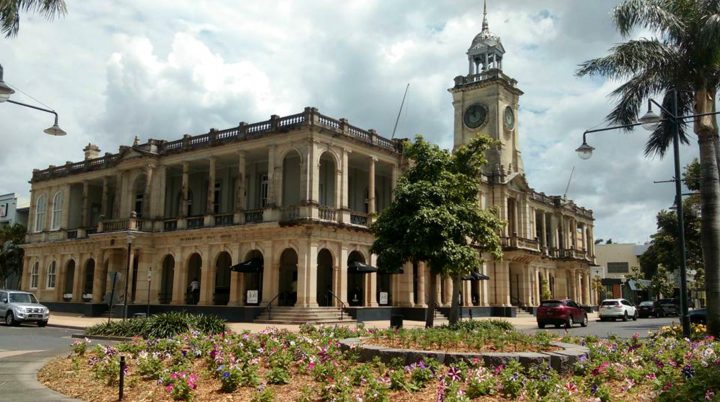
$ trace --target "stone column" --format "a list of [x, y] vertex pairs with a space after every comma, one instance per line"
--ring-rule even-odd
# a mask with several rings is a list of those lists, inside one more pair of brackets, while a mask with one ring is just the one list
[[412, 284], [413, 278], [412, 276], [413, 264], [407, 261], [403, 266], [403, 273], [395, 275], [398, 277], [398, 293], [394, 295], [395, 305], [403, 307], [413, 307], [413, 288]]
[[151, 215], [152, 208], [151, 207], [152, 198], [153, 180], [153, 176], [155, 165], [153, 164], [148, 164], [145, 168], [145, 174], [146, 178], [145, 187], [143, 193], [143, 203], [142, 205], [143, 211], [135, 211], [141, 215], [143, 219], [151, 220], [153, 218]]
[[461, 282], [462, 286], [462, 306], [463, 306], [467, 307], [472, 306], [472, 283], [474, 282], [468, 281], [463, 281]]
[[187, 217], [189, 197], [189, 169], [190, 167], [189, 162], [183, 162], [182, 165], [181, 193], [180, 211], [178, 211], [178, 217]]
[[23, 258], [23, 267], [21, 277], [20, 285], [20, 289], [28, 291], [30, 287], [30, 273], [32, 266], [31, 258], [27, 256]]
[[587, 272], [583, 274], [583, 278], [584, 282], [583, 301], [586, 305], [592, 305], [591, 292], [591, 291], [590, 269], [589, 268]]
[[273, 143], [273, 145], [268, 146], [268, 182], [267, 199], [267, 203], [266, 208], [271, 208], [280, 203], [276, 202], [276, 194], [275, 171], [275, 153], [276, 147]]
[[186, 304], [185, 296], [186, 292], [186, 278], [187, 262], [183, 254], [181, 249], [176, 249], [175, 256], [175, 266], [173, 272], [173, 284], [171, 305], [179, 305]]
[[105, 176], [102, 179], [102, 187], [101, 206], [101, 210], [100, 214], [107, 220], [110, 216], [111, 212], [108, 208], [109, 194], [109, 177]]
[[[94, 267], [92, 291], [93, 296], [92, 301], [94, 303], [98, 303], [102, 302], [105, 294], [105, 286], [103, 284], [107, 285], [107, 269], [105, 269], [105, 259], [106, 251], [103, 249], [99, 249], [93, 257], [94, 259]], [[80, 281], [80, 283], [77, 288], [79, 293], [82, 293], [83, 289], [84, 277], [87, 263], [87, 259], [79, 263], [79, 269], [77, 270], [83, 277]]]
[[238, 223], [244, 222], [244, 215], [243, 213], [246, 207], [245, 183], [246, 169], [245, 153], [242, 151], [238, 151], [238, 166], [235, 194], [235, 222]]
[[[90, 208], [89, 185], [89, 181], [83, 181], [82, 200], [81, 223], [81, 227], [84, 228], [88, 227], [90, 224]], [[68, 210], [70, 206], [68, 201]]]
[[305, 246], [300, 248], [300, 254], [298, 257], [297, 301], [295, 306], [306, 307], [318, 307], [317, 298], [317, 259], [318, 249], [317, 245], [309, 242]]
[[241, 273], [232, 271], [230, 277], [230, 282], [229, 297], [228, 306], [240, 306], [244, 305], [244, 299], [242, 296], [243, 289], [240, 283], [240, 278], [245, 274]]
[[276, 296], [276, 292], [273, 292], [273, 283], [276, 282], [276, 274], [278, 271], [279, 266], [273, 253], [274, 249], [272, 241], [267, 241], [263, 243], [263, 249], [265, 253], [263, 256], [263, 262], [262, 289], [262, 305], [267, 304], [272, 298]]
[[376, 214], [375, 191], [375, 166], [378, 159], [372, 156], [369, 163], [368, 189], [368, 214]]
[[394, 165], [392, 166], [391, 175], [391, 201], [394, 201], [395, 197], [395, 187], [396, 189], [399, 174], [399, 170], [398, 166]]
[[448, 307], [451, 306], [453, 293], [452, 279], [449, 277], [445, 277], [447, 278], [443, 278], [443, 289], [444, 293], [446, 296], [444, 306]]
[[320, 197], [319, 194], [319, 178], [320, 174], [319, 169], [319, 157], [317, 154], [315, 144], [309, 141], [307, 155], [307, 173], [306, 190], [304, 198], [307, 204], [319, 204]]
[[338, 272], [338, 286], [339, 288], [337, 294], [345, 305], [349, 305], [347, 287], [348, 274], [347, 269], [347, 261], [349, 252], [346, 247], [341, 248], [339, 265]]
[[427, 308], [427, 303], [426, 294], [427, 290], [429, 277], [428, 274], [429, 268], [425, 262], [418, 262], [417, 266], [418, 270], [418, 275], [417, 273], [418, 280], [417, 293], [418, 291], [417, 299], [417, 303], [414, 307], [418, 307]]
[[[150, 213], [149, 217], [152, 219], [156, 219], [163, 220], [167, 215], [165, 210], [167, 191], [167, 167], [162, 165], [157, 168], [157, 173], [153, 175], [154, 184], [152, 186], [150, 190], [150, 198], [151, 202], [150, 207]], [[162, 222], [159, 222], [159, 229], [163, 229]], [[171, 200], [173, 196], [171, 193]]]
[[437, 274], [435, 274], [436, 278], [435, 283], [435, 289], [432, 290], [435, 292], [435, 303], [436, 307], [442, 306], [443, 305], [442, 300], [442, 293], [443, 279], [441, 275]]
[[114, 198], [112, 218], [117, 219], [121, 216], [122, 210], [122, 195], [124, 191], [123, 180], [123, 172], [117, 172], [115, 182], [116, 182]]
[[342, 158], [342, 171], [341, 194], [341, 200], [340, 204], [341, 208], [345, 209], [349, 209], [349, 155], [350, 151], [347, 149], [343, 149]]
[[204, 221], [205, 226], [214, 226], [214, 218], [215, 210], [214, 212], [215, 194], [216, 168], [216, 157], [209, 157], [209, 170], [208, 177], [207, 196], [206, 200], [205, 223]]
[[208, 248], [205, 258], [202, 258], [200, 292], [198, 305], [213, 305], [213, 300], [216, 268], [212, 265], [210, 249]]
[[[85, 272], [85, 266], [87, 261], [83, 261], [82, 254], [81, 254], [76, 262], [73, 276], [72, 293], [72, 302], [81, 302], [81, 297], [82, 289], [86, 273]], [[96, 275], [93, 275], [93, 299], [95, 298], [95, 294], [94, 283], [97, 282]]]
[[[368, 293], [365, 299], [365, 305], [372, 307], [378, 307], [377, 296], [377, 280], [378, 276], [377, 272], [373, 272], [366, 275], [368, 279], [366, 288]], [[377, 266], [377, 256], [371, 254], [369, 263], [373, 266]]]
[[496, 262], [496, 274], [498, 278], [495, 283], [496, 285], [496, 304], [503, 306], [511, 306], [510, 296], [510, 292], [509, 285], [510, 287], [509, 274], [509, 263], [505, 261]]

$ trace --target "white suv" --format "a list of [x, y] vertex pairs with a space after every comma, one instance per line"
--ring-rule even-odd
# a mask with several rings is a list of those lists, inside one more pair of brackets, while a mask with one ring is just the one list
[[39, 303], [36, 297], [31, 293], [13, 290], [0, 290], [0, 319], [3, 319], [8, 326], [13, 325], [17, 325], [23, 322], [36, 322], [38, 326], [43, 327], [47, 325], [49, 318], [49, 309], [45, 306]]
[[637, 320], [638, 315], [637, 308], [631, 303], [625, 299], [607, 299], [602, 301], [599, 311], [599, 317], [602, 322], [609, 319], [614, 320], [619, 318], [626, 322], [630, 318]]

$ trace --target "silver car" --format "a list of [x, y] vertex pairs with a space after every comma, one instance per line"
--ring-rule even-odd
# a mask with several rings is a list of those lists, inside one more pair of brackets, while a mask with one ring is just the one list
[[36, 322], [38, 326], [43, 327], [47, 325], [49, 318], [49, 309], [45, 306], [39, 303], [36, 297], [31, 293], [13, 290], [0, 290], [0, 315], [8, 326], [13, 325], [18, 325], [23, 322]]

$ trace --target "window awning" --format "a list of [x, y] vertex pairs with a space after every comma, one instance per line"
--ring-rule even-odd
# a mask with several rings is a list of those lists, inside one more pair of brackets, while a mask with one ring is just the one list
[[259, 272], [263, 270], [263, 263], [261, 259], [257, 258], [254, 258], [247, 261], [239, 263], [235, 265], [231, 266], [231, 271], [245, 273], [255, 273]]
[[358, 273], [362, 274], [376, 272], [378, 271], [378, 268], [358, 261], [353, 261], [348, 264], [348, 273]]
[[465, 276], [461, 279], [467, 281], [473, 281], [488, 280], [491, 278], [490, 277], [484, 274], [482, 274], [478, 272], [473, 272]]

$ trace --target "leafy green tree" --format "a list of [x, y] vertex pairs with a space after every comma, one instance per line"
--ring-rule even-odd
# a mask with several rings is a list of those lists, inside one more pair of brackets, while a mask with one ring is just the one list
[[[7, 279], [14, 278], [17, 280], [22, 277], [22, 262], [24, 251], [20, 246], [24, 241], [26, 230], [25, 225], [17, 224], [0, 227], [0, 284], [4, 284]], [[7, 284], [8, 288], [19, 288], [19, 283]]]
[[[493, 141], [481, 135], [452, 153], [426, 141], [419, 135], [414, 143], [404, 142], [403, 155], [409, 165], [397, 182], [393, 203], [381, 213], [371, 229], [376, 238], [370, 251], [378, 255], [379, 268], [386, 271], [395, 271], [407, 262], [415, 263], [424, 261], [431, 269], [429, 289], [435, 289], [436, 276], [451, 277], [453, 281], [453, 292], [450, 322], [455, 323], [459, 318], [458, 302], [462, 276], [482, 269], [482, 253], [488, 253], [495, 258], [501, 258], [502, 251], [498, 234], [503, 224], [494, 211], [481, 209], [478, 201], [481, 168], [486, 162], [484, 153]], [[432, 327], [435, 307], [435, 293], [431, 290], [426, 317], [426, 326]]]
[[51, 20], [58, 16], [64, 15], [67, 12], [65, 0], [0, 0], [0, 29], [6, 38], [16, 36], [19, 30], [21, 12], [33, 12], [41, 14], [44, 18]]
[[668, 277], [668, 273], [664, 266], [659, 266], [655, 273], [651, 278], [651, 284], [650, 286], [653, 291], [655, 295], [659, 296], [668, 297], [672, 295], [675, 285]]
[[[720, 80], [720, 3], [716, 0], [626, 0], [614, 9], [614, 22], [622, 35], [628, 37], [636, 27], [655, 33], [656, 37], [629, 40], [614, 47], [609, 55], [582, 63], [578, 71], [579, 75], [599, 75], [625, 82], [612, 93], [617, 99], [616, 106], [608, 116], [609, 121], [624, 124], [634, 123], [647, 97], [664, 92], [662, 103], [667, 109], [672, 109], [673, 99], [678, 96], [677, 112], [681, 115], [714, 113], [716, 108], [715, 98]], [[698, 140], [700, 160], [701, 215], [702, 245], [706, 281], [706, 294], [708, 302], [708, 332], [714, 335], [720, 335], [720, 179], [718, 169], [719, 149], [717, 120], [713, 114], [694, 119], [693, 128]], [[667, 119], [651, 136], [646, 146], [646, 154], [664, 155], [672, 142], [674, 123]], [[681, 142], [689, 143], [684, 123], [679, 125]]]
[[552, 293], [550, 289], [548, 281], [543, 278], [541, 278], [541, 293], [542, 300], [548, 300], [552, 298]]

